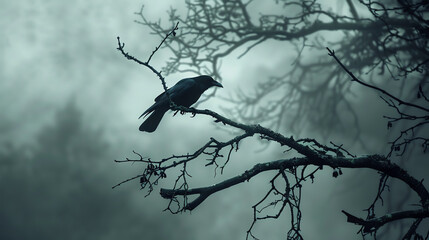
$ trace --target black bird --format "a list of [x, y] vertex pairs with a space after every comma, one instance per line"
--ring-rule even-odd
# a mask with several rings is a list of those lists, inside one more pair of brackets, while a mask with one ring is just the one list
[[[223, 87], [219, 82], [215, 81], [212, 77], [206, 75], [202, 75], [196, 77], [183, 79], [178, 82], [172, 87], [167, 90], [172, 100], [175, 104], [180, 106], [189, 107], [197, 101], [203, 93], [205, 91], [212, 86]], [[140, 131], [151, 132], [155, 131], [161, 120], [163, 116], [170, 107], [170, 103], [167, 96], [164, 92], [155, 98], [155, 103], [150, 107], [139, 117], [150, 115], [140, 126], [139, 129]]]

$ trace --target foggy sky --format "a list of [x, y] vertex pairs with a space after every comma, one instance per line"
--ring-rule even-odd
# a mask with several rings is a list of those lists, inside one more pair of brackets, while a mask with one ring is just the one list
[[[112, 160], [133, 157], [132, 149], [154, 159], [193, 151], [212, 136], [225, 140], [231, 135], [223, 131], [217, 131], [210, 118], [203, 116], [192, 118], [187, 115], [174, 117], [167, 113], [154, 135], [137, 131], [141, 122], [137, 118], [163, 89], [159, 80], [148, 70], [126, 59], [117, 51], [116, 37], [120, 36], [128, 53], [145, 60], [160, 40], [136, 22], [135, 14], [145, 2], [147, 17], [153, 20], [167, 18], [167, 10], [175, 1], [154, 4], [147, 1], [49, 1], [43, 0], [11, 1], [1, 0], [0, 17], [0, 145], [0, 157], [1, 194], [0, 207], [0, 239], [201, 239], [244, 239], [252, 218], [252, 205], [259, 200], [269, 183], [269, 175], [259, 176], [244, 184], [214, 195], [191, 213], [173, 215], [162, 211], [168, 203], [158, 195], [159, 188], [146, 199], [136, 181], [112, 190], [113, 185], [137, 174], [141, 169], [138, 165], [116, 164]], [[317, 176], [315, 183], [304, 187], [302, 233], [307, 239], [361, 239], [356, 233], [358, 228], [346, 222], [342, 208], [358, 214], [367, 206], [376, 187], [368, 184], [369, 189], [349, 189], [354, 186], [367, 183], [376, 177], [376, 173], [360, 170], [344, 170], [344, 175], [337, 179], [332, 178], [329, 170]], [[290, 48], [281, 43], [267, 42], [240, 59], [235, 58], [242, 52], [235, 52], [223, 61], [222, 70], [224, 88], [219, 91], [219, 96], [228, 96], [238, 89], [243, 81], [253, 84], [275, 72], [293, 57], [288, 54]], [[234, 158], [224, 176], [214, 177], [212, 169], [206, 169], [203, 162], [191, 172], [195, 181], [190, 187], [200, 187], [202, 183], [212, 184], [239, 173], [256, 163], [282, 158], [282, 149], [271, 145], [267, 150], [260, 152], [246, 151], [234, 153]], [[262, 239], [283, 239], [290, 224], [286, 215], [277, 221], [261, 222], [254, 230]], [[218, 111], [227, 103], [215, 97], [200, 106]], [[161, 51], [154, 57], [153, 64], [160, 69], [169, 56], [167, 51]], [[259, 141], [245, 140], [240, 148], [258, 149]], [[188, 74], [167, 75], [167, 84], [171, 85]], [[378, 98], [375, 93], [359, 103]], [[373, 134], [370, 126], [362, 134]], [[267, 58], [271, 61], [257, 61]], [[378, 112], [377, 106], [371, 112]]]

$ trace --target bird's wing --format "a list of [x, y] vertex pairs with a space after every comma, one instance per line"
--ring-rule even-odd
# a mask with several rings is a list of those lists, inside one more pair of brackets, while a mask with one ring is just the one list
[[[167, 91], [174, 102], [174, 98], [179, 97], [181, 96], [194, 87], [196, 83], [194, 79], [192, 78], [185, 78], [187, 79], [183, 79], [178, 82], [172, 87], [167, 90]], [[164, 92], [159, 95], [155, 98], [155, 102], [161, 101], [168, 100], [166, 95], [164, 90]]]
[[[176, 101], [182, 97], [187, 94], [187, 92], [195, 87], [195, 80], [192, 78], [185, 78], [187, 79], [183, 79], [178, 82], [172, 87], [167, 90], [167, 91], [170, 95], [173, 101]], [[169, 106], [169, 100], [167, 96], [164, 91], [155, 98], [155, 103], [145, 111], [144, 111], [139, 118], [148, 114], [154, 110], [160, 107], [164, 107]]]
[[[163, 92], [155, 98], [155, 103], [142, 113], [139, 117], [139, 119], [144, 116], [147, 115], [156, 109], [165, 104], [166, 99], [168, 100], [165, 96], [165, 92]], [[166, 90], [169, 91], [170, 89]]]

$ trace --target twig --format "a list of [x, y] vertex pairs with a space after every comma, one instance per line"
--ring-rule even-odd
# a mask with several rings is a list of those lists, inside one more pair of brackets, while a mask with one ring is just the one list
[[395, 100], [401, 105], [405, 105], [409, 106], [425, 111], [429, 113], [429, 109], [415, 104], [404, 101], [394, 96], [385, 90], [380, 88], [364, 82], [360, 80], [341, 62], [335, 54], [334, 50], [332, 50], [327, 47], [326, 49], [328, 50], [328, 55], [333, 57], [337, 62], [347, 73], [352, 79], [352, 80], [357, 82], [362, 85], [376, 90], [386, 95]]

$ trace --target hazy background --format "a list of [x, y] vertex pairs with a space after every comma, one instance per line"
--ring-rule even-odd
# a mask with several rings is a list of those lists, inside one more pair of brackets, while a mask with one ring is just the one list
[[[211, 136], [224, 140], [231, 135], [215, 128], [208, 117], [200, 116], [190, 119], [189, 115], [172, 117], [168, 113], [154, 134], [140, 133], [138, 127], [142, 121], [136, 119], [162, 90], [159, 80], [148, 70], [124, 58], [117, 50], [116, 36], [120, 36], [130, 54], [145, 60], [160, 40], [134, 21], [138, 18], [134, 14], [145, 1], [139, 0], [117, 1], [96, 0], [90, 1], [78, 0], [70, 2], [49, 0], [19, 1], [0, 0], [0, 10], [0, 235], [1, 239], [244, 239], [252, 218], [251, 206], [264, 194], [268, 175], [255, 178], [250, 182], [215, 195], [191, 213], [173, 215], [162, 211], [168, 202], [158, 195], [159, 188], [148, 198], [135, 181], [112, 190], [113, 185], [137, 174], [141, 169], [138, 165], [116, 164], [112, 160], [133, 157], [132, 149], [154, 159], [193, 151]], [[376, 186], [369, 185], [360, 191], [356, 186], [363, 185], [376, 174], [363, 171], [344, 171], [342, 178], [334, 179], [329, 171], [317, 176], [315, 184], [310, 184], [304, 188], [302, 234], [309, 239], [359, 239], [356, 227], [346, 222], [340, 210], [345, 209], [359, 214], [369, 203]], [[224, 61], [221, 71], [224, 77], [224, 88], [219, 92], [220, 96], [229, 96], [245, 81], [254, 82], [277, 69], [289, 56], [278, 49], [279, 43], [268, 42], [237, 61], [234, 54]], [[281, 157], [281, 151], [272, 146], [264, 152], [243, 151], [236, 154], [224, 176], [213, 178], [213, 170], [195, 167], [192, 172], [194, 182], [190, 187], [217, 182], [229, 176], [233, 176], [257, 162], [270, 161]], [[254, 232], [264, 239], [283, 239], [290, 224], [286, 216], [276, 222], [259, 223]], [[179, 1], [162, 1], [162, 3], [146, 3], [145, 13], [149, 19], [167, 18], [166, 10]], [[228, 103], [218, 99], [211, 99], [200, 106], [216, 110]], [[169, 52], [159, 52], [152, 61], [155, 67], [162, 67]], [[243, 141], [241, 149], [259, 149], [258, 141]], [[169, 86], [187, 75], [167, 76]], [[379, 111], [376, 105], [366, 113]], [[272, 61], [255, 61], [264, 57]]]

